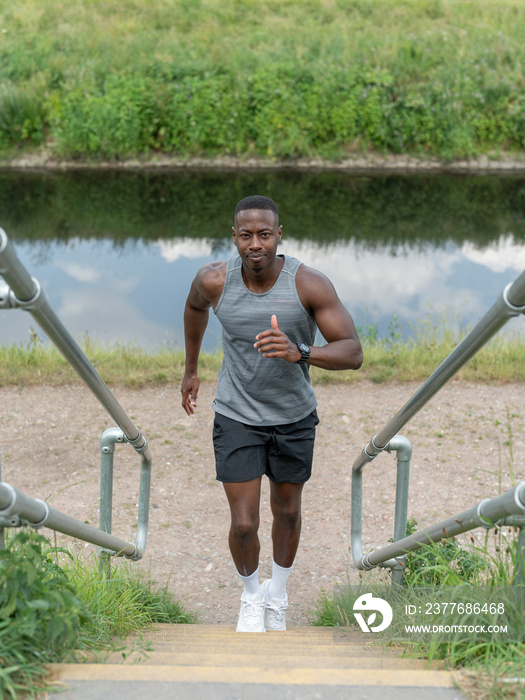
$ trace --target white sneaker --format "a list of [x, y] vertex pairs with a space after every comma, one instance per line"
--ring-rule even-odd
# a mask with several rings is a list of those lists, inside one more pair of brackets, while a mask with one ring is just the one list
[[269, 598], [268, 591], [271, 582], [270, 578], [261, 584], [264, 593], [265, 601], [265, 628], [269, 631], [286, 631], [285, 612], [288, 606], [288, 599], [287, 595], [283, 600]]
[[251, 632], [262, 633], [266, 631], [264, 622], [265, 618], [265, 599], [259, 595], [252, 599], [246, 597], [244, 593], [241, 596], [241, 606], [236, 631], [239, 632]]

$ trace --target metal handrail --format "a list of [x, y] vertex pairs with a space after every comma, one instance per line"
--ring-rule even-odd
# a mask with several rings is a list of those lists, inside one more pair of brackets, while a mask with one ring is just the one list
[[[79, 522], [52, 509], [45, 505], [53, 516], [46, 516], [46, 527], [53, 527], [52, 522], [61, 526], [53, 528], [65, 534], [81, 531], [87, 535], [84, 539], [106, 549], [137, 559], [142, 556], [146, 543], [149, 506], [150, 480], [152, 456], [147, 441], [107, 386], [85, 354], [64, 326], [48, 302], [38, 281], [30, 275], [18, 258], [14, 247], [4, 230], [0, 227], [0, 272], [9, 287], [0, 291], [0, 308], [20, 308], [29, 312], [91, 391], [116, 422], [121, 431], [119, 442], [129, 442], [142, 459], [139, 496], [139, 522], [137, 532], [137, 545], [132, 545], [109, 534], [111, 530], [112, 488], [108, 485], [109, 473], [112, 480], [112, 454], [115, 444], [102, 443], [101, 480], [100, 530], [90, 527], [79, 529]], [[0, 519], [8, 517], [8, 513], [14, 513], [36, 527], [44, 515], [42, 508], [43, 501], [34, 501], [27, 515], [17, 510], [21, 502], [28, 508], [30, 499], [14, 488], [0, 482], [0, 486], [8, 488], [0, 492]], [[111, 455], [111, 465], [103, 456], [109, 451]], [[67, 533], [59, 527], [67, 527]], [[113, 544], [102, 544], [111, 540]]]
[[13, 486], [5, 482], [0, 482], [0, 528], [7, 527], [19, 527], [26, 524], [38, 529], [44, 526], [64, 534], [86, 541], [135, 560], [141, 558], [144, 552], [136, 545], [116, 537], [52, 508], [43, 500], [30, 498]]
[[376, 567], [391, 559], [397, 560], [403, 559], [407, 553], [429, 544], [464, 533], [478, 527], [492, 527], [503, 519], [515, 516], [525, 516], [525, 480], [500, 496], [484, 499], [468, 510], [394, 542], [379, 550], [374, 551], [362, 557], [356, 564], [357, 568], [361, 570], [368, 570]]
[[145, 439], [100, 376], [85, 354], [64, 326], [48, 302], [38, 281], [30, 275], [17, 257], [15, 249], [4, 230], [0, 227], [0, 273], [10, 287], [9, 293], [4, 301], [4, 308], [21, 308], [28, 311], [64, 356], [69, 363], [124, 432], [127, 440], [138, 451], [145, 451], [149, 449]]
[[[385, 449], [397, 433], [452, 377], [457, 371], [513, 317], [525, 312], [525, 270], [516, 280], [505, 288], [495, 303], [467, 335], [430, 376], [410, 399], [365, 447], [353, 463], [352, 472], [352, 497], [351, 530], [352, 553], [355, 565], [363, 559], [362, 536], [362, 473], [363, 467]], [[384, 561], [391, 559], [387, 556]]]

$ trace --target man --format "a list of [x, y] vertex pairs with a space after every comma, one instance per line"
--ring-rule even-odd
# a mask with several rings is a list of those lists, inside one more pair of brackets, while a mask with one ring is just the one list
[[[233, 238], [238, 253], [227, 261], [213, 262], [201, 267], [193, 281], [184, 312], [186, 355], [186, 368], [181, 390], [183, 407], [189, 416], [195, 412], [199, 388], [198, 357], [211, 306], [222, 325], [224, 359], [218, 376], [213, 436], [218, 480], [223, 483], [231, 513], [229, 545], [238, 573], [244, 585], [237, 629], [242, 632], [261, 632], [286, 629], [285, 612], [287, 605], [286, 585], [298, 546], [301, 527], [301, 497], [304, 484], [310, 477], [317, 415], [315, 395], [309, 379], [309, 364], [331, 370], [358, 369], [362, 363], [362, 349], [353, 321], [326, 276], [291, 257], [276, 254], [282, 234], [277, 205], [268, 197], [252, 196], [240, 201], [235, 210]], [[261, 480], [264, 473], [270, 478], [270, 501], [273, 517], [272, 533], [273, 551], [272, 579], [259, 583], [259, 545], [258, 535]], [[313, 346], [317, 327], [327, 342], [321, 347]]]

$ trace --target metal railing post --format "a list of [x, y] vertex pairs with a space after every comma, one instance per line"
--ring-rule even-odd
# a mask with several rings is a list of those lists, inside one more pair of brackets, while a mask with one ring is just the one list
[[[100, 505], [99, 526], [101, 530], [108, 533], [112, 533], [113, 478], [113, 462], [115, 446], [115, 442], [124, 442], [125, 437], [122, 431], [117, 428], [110, 428], [103, 433], [100, 439], [101, 461], [100, 488]], [[99, 547], [99, 566], [101, 573], [105, 578], [109, 579], [110, 575], [110, 563], [111, 553], [103, 548]]]
[[[127, 442], [122, 430], [115, 428], [105, 430], [100, 439], [101, 457], [100, 506], [100, 529], [110, 534], [112, 525], [113, 475], [113, 463], [115, 444]], [[146, 545], [149, 514], [149, 505], [151, 474], [151, 462], [146, 451], [142, 454], [139, 492], [137, 534], [136, 539], [137, 548], [141, 551], [145, 550]], [[100, 548], [99, 553], [101, 570], [109, 574], [109, 559], [112, 553]]]
[[[385, 449], [389, 452], [395, 450], [397, 455], [396, 500], [394, 531], [394, 541], [398, 541], [406, 536], [408, 509], [410, 463], [412, 452], [412, 446], [409, 440], [402, 436], [395, 436], [388, 444]], [[396, 563], [392, 568], [392, 586], [401, 585], [403, 580], [404, 564], [405, 558], [396, 558]]]
[[519, 531], [517, 547], [518, 553], [518, 571], [516, 579], [519, 585], [525, 585], [525, 527], [520, 527]]
[[[385, 450], [389, 452], [395, 451], [397, 459], [396, 490], [394, 526], [394, 541], [400, 540], [406, 536], [410, 463], [412, 452], [412, 447], [410, 441], [405, 436], [397, 435], [386, 445]], [[363, 557], [362, 542], [362, 470], [355, 470], [352, 474], [352, 507], [351, 511], [352, 525], [352, 552], [354, 561], [362, 561], [364, 570], [373, 566], [368, 567], [367, 556]], [[402, 583], [405, 556], [403, 555], [383, 562], [383, 566], [392, 568], [392, 582], [394, 586]]]
[[149, 517], [149, 507], [151, 480], [151, 460], [145, 452], [142, 456], [139, 490], [138, 515], [136, 543], [138, 548], [143, 552], [146, 546]]

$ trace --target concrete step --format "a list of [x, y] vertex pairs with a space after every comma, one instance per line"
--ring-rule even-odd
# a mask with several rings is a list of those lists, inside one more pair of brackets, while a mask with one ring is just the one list
[[[339, 655], [335, 657], [331, 655], [295, 655], [287, 654], [265, 654], [259, 657], [259, 666], [264, 669], [281, 668], [302, 668], [306, 665], [310, 668], [395, 669], [413, 669], [424, 670], [428, 667], [423, 660], [413, 659], [402, 659], [393, 657], [357, 656]], [[149, 665], [176, 666], [228, 667], [234, 664], [237, 668], [254, 666], [254, 655], [238, 653], [204, 653], [200, 648], [198, 652], [149, 652], [146, 659], [142, 652], [133, 652], [124, 659], [118, 653], [108, 657], [107, 664], [128, 664], [145, 663]]]
[[205, 683], [254, 684], [290, 686], [364, 686], [454, 688], [452, 675], [446, 671], [428, 670], [397, 669], [314, 668], [306, 667], [265, 669], [259, 665], [250, 667], [229, 665], [228, 667], [159, 665], [139, 664], [134, 665], [114, 664], [61, 664], [50, 667], [54, 679], [61, 682], [96, 681], [108, 681], [183, 683]]
[[335, 644], [343, 647], [352, 646], [359, 648], [379, 648], [377, 637], [372, 634], [366, 635], [359, 631], [327, 627], [294, 627], [282, 632], [269, 632], [257, 634], [237, 633], [234, 626], [228, 625], [171, 625], [157, 624], [143, 636], [156, 645], [183, 644], [217, 643], [256, 646], [265, 644], [272, 646], [276, 644], [291, 645], [321, 645], [328, 644], [331, 648]]
[[[328, 654], [336, 656], [346, 656], [350, 654], [354, 656], [387, 655], [399, 656], [399, 652], [392, 649], [382, 650], [368, 647], [344, 646], [334, 644], [291, 644], [285, 639], [274, 642], [259, 640], [255, 643], [250, 641], [245, 643], [234, 640], [229, 640], [224, 642], [202, 641], [198, 644], [189, 642], [185, 643], [179, 642], [157, 643], [148, 638], [147, 644], [152, 646], [155, 651], [167, 653], [179, 653], [186, 652], [190, 649], [199, 650], [205, 653], [212, 653], [216, 651], [222, 651], [230, 654], [241, 653], [272, 653], [287, 654], [299, 653], [304, 656], [308, 656]], [[142, 643], [138, 642], [140, 648], [144, 647]]]
[[[62, 682], [123, 682], [132, 683], [149, 682], [175, 684], [207, 683], [299, 687], [338, 687], [355, 686], [453, 688], [453, 677], [449, 672], [435, 668], [428, 671], [423, 660], [401, 658], [400, 651], [377, 644], [372, 636], [350, 630], [335, 631], [331, 628], [297, 627], [287, 631], [261, 634], [240, 634], [231, 626], [203, 625], [157, 625], [146, 634], [130, 641], [130, 650], [134, 641], [139, 651], [131, 651], [124, 659], [121, 653], [114, 653], [105, 664], [59, 664], [52, 667], [53, 676]], [[140, 650], [147, 645], [155, 649], [145, 655]]]

